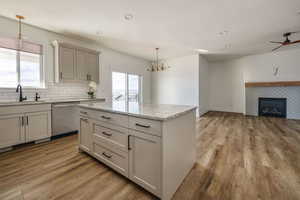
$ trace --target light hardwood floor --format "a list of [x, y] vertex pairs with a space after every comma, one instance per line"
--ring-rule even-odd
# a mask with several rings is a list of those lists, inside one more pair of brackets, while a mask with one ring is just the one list
[[[174, 196], [173, 200], [300, 200], [300, 121], [271, 118], [245, 117], [238, 114], [211, 112], [197, 120], [198, 162], [190, 173]], [[10, 152], [0, 154], [0, 200], [15, 199], [61, 199], [65, 200], [78, 199], [88, 200], [92, 199], [107, 200], [142, 200], [155, 199], [155, 197], [103, 165], [84, 153], [79, 153], [76, 147], [78, 136], [74, 135], [42, 144], [23, 147]]]

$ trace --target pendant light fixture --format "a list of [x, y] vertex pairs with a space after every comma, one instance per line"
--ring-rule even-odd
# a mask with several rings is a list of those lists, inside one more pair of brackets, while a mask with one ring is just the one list
[[155, 48], [156, 53], [156, 57], [154, 62], [152, 62], [150, 66], [147, 70], [148, 71], [153, 72], [157, 72], [166, 70], [167, 69], [171, 67], [169, 66], [168, 65], [164, 63], [159, 61], [158, 54], [159, 48]]
[[23, 44], [22, 37], [22, 20], [26, 19], [23, 17], [25, 16], [17, 15], [16, 14], [16, 18], [17, 18], [19, 22], [19, 26], [18, 41], [18, 50], [21, 50], [22, 48], [22, 42]]

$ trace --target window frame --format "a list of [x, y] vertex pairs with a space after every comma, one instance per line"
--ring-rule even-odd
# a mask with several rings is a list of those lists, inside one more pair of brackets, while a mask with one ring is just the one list
[[[39, 64], [40, 64], [39, 68], [40, 74], [40, 83], [39, 87], [32, 86], [21, 86], [25, 89], [46, 89], [45, 70], [45, 58], [46, 50], [45, 46], [47, 46], [42, 42], [34, 41], [30, 40], [26, 40], [26, 41], [39, 45], [41, 45], [43, 54], [38, 54], [40, 57], [39, 61], [40, 60]], [[15, 50], [16, 52], [16, 64], [17, 80], [16, 85], [20, 84], [23, 85], [20, 83], [21, 77], [21, 75], [20, 70], [21, 70], [20, 66], [21, 62], [21, 53], [19, 52], [23, 52], [28, 53], [25, 51], [21, 51]], [[12, 89], [16, 87], [14, 87], [4, 86], [0, 85], [0, 89]], [[1, 34], [1, 37], [13, 38], [10, 36], [6, 36]], [[5, 49], [10, 49], [8, 48], [0, 47], [0, 48]]]
[[139, 87], [138, 94], [139, 92], [138, 99], [138, 103], [142, 103], [143, 101], [143, 91], [142, 87], [143, 77], [142, 75], [128, 72], [113, 70], [111, 72], [111, 90], [112, 94], [111, 97], [112, 101], [114, 101], [113, 96], [113, 73], [121, 73], [125, 74], [125, 90], [126, 88], [125, 95], [125, 102], [129, 102], [129, 86], [128, 88], [129, 82], [129, 75], [134, 75], [139, 77]]

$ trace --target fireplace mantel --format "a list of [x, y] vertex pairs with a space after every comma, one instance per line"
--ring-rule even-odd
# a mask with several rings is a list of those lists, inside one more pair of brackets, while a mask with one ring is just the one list
[[245, 82], [245, 87], [281, 87], [296, 86], [300, 86], [300, 81], [280, 81], [278, 82]]

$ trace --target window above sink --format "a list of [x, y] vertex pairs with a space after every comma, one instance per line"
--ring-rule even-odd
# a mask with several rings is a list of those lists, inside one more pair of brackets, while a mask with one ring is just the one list
[[16, 48], [17, 39], [5, 37], [0, 37], [0, 88], [15, 88], [19, 83], [26, 88], [44, 88], [45, 86], [43, 74], [43, 56], [42, 45], [33, 43], [32, 42], [24, 41], [21, 49]]

